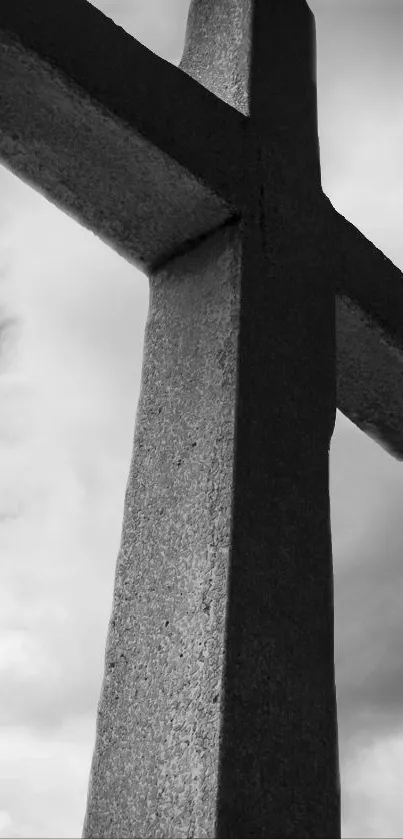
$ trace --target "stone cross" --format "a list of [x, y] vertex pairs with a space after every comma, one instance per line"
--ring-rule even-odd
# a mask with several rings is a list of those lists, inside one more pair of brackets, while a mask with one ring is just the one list
[[150, 275], [150, 305], [145, 337], [142, 381], [129, 478], [84, 831], [84, 837], [336, 837], [340, 835], [340, 798], [334, 670], [333, 587], [328, 480], [329, 448], [337, 407], [400, 458], [403, 454], [403, 293], [401, 272], [333, 208], [321, 188], [317, 127], [314, 18], [305, 0], [192, 0], [183, 58], [179, 69], [160, 59], [84, 0], [2, 0], [0, 23], [0, 154], [5, 164]]

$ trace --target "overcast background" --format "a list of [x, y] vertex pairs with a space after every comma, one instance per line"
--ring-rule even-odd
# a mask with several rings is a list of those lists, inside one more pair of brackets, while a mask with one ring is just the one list
[[[104, 654], [140, 378], [143, 333], [148, 301], [148, 280], [109, 248], [8, 172], [0, 167], [0, 318], [4, 323], [0, 352], [0, 549], [1, 561], [0, 610], [0, 837], [80, 837], [82, 828]], [[331, 452], [331, 489], [336, 601], [336, 654], [344, 837], [403, 837], [403, 561], [403, 467], [339, 414]], [[403, 2], [383, 0], [310, 0], [317, 21], [319, 121], [323, 186], [334, 204], [403, 270]], [[96, 0], [95, 5], [159, 55], [176, 62], [181, 54], [189, 0]]]

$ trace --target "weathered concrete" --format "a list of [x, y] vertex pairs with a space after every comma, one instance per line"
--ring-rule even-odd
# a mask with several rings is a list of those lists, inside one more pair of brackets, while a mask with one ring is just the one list
[[402, 438], [403, 408], [403, 352], [398, 345], [390, 340], [390, 333], [382, 329], [375, 320], [369, 317], [347, 297], [339, 296], [336, 301], [337, 347], [338, 368], [337, 387], [337, 403], [339, 408], [366, 433], [396, 458], [403, 459]]
[[[306, 239], [305, 231], [271, 220], [263, 231], [251, 223], [250, 235], [231, 225], [151, 278], [150, 311], [146, 329], [143, 377], [109, 635], [104, 686], [98, 717], [97, 741], [84, 835], [90, 837], [336, 836], [340, 827], [333, 652], [332, 573], [328, 486], [328, 452], [335, 414], [334, 344], [334, 295], [322, 278], [320, 244]], [[268, 252], [259, 238], [275, 232], [273, 248]], [[307, 255], [314, 252], [316, 269], [307, 271]], [[291, 239], [293, 256], [283, 263]], [[292, 334], [299, 353], [289, 352]]]
[[[291, 83], [289, 101], [282, 102], [286, 165], [273, 166], [273, 155], [251, 131], [245, 149], [245, 208], [242, 221], [214, 235], [152, 276], [150, 310], [145, 339], [144, 368], [115, 591], [84, 836], [91, 837], [337, 836], [340, 830], [336, 708], [333, 656], [333, 598], [328, 486], [328, 453], [336, 412], [334, 287], [325, 266], [327, 252], [320, 194], [312, 189], [318, 162], [307, 163], [304, 185], [297, 184], [293, 195], [287, 188], [296, 177], [294, 151], [286, 126], [293, 132], [294, 94]], [[253, 111], [253, 86], [242, 88], [239, 73], [228, 73], [238, 53], [225, 51], [225, 27], [239, 43], [246, 16], [231, 17], [228, 6], [193, 4], [182, 69], [210, 73], [216, 49], [219, 53], [219, 86], [226, 75], [225, 97], [230, 104], [232, 94], [245, 113]], [[214, 19], [215, 47], [199, 61], [200, 29], [209, 25], [209, 10]], [[311, 72], [309, 55], [294, 73]], [[308, 121], [315, 132], [316, 112], [307, 108]]]
[[[180, 70], [156, 56], [84, 0], [2, 0], [0, 23], [0, 155], [4, 163], [144, 271], [151, 271], [229, 221], [241, 217], [245, 203], [243, 176], [247, 135], [257, 128], [271, 157], [270, 180], [278, 173], [287, 189], [318, 188], [318, 169], [315, 85], [306, 84], [307, 72], [289, 74], [295, 63], [295, 45], [306, 3], [294, 3], [293, 15], [281, 16], [282, 3], [247, 0], [225, 0], [191, 3], [187, 41]], [[403, 300], [401, 271], [324, 200], [323, 211], [332, 227], [334, 247], [328, 251], [339, 301], [337, 322], [338, 370], [338, 407], [367, 433], [364, 405], [371, 404], [371, 434], [396, 457], [403, 458], [403, 419], [401, 375], [388, 377], [388, 387], [378, 376], [352, 377], [352, 369], [359, 369], [367, 354], [367, 338], [361, 327], [364, 321], [375, 336], [384, 335], [400, 365], [403, 361]], [[315, 76], [314, 48], [300, 57], [314, 82]], [[378, 370], [384, 355], [384, 343], [375, 337], [374, 353], [379, 353]], [[253, 63], [251, 58], [252, 6], [255, 10]], [[353, 330], [356, 339], [348, 349], [344, 337]], [[307, 160], [311, 161], [312, 181], [305, 178]], [[313, 16], [305, 17], [305, 26], [313, 28]], [[282, 110], [292, 94], [288, 116]], [[341, 300], [350, 298], [347, 309]]]
[[149, 314], [146, 329], [141, 394], [138, 408], [133, 456], [126, 495], [122, 543], [118, 561], [113, 612], [110, 626], [103, 693], [98, 714], [98, 748], [95, 756], [84, 836], [120, 836], [201, 837], [214, 835], [219, 748], [225, 625], [231, 528], [240, 281], [241, 243], [236, 229], [228, 228], [173, 263], [151, 279]]
[[163, 59], [159, 58], [88, 3], [78, 0], [20, 0], [2, 3], [0, 19], [0, 155], [6, 164], [47, 196], [145, 271], [165, 260], [185, 244], [213, 230], [237, 213], [236, 204], [240, 204], [239, 184], [242, 174], [244, 117]]
[[401, 376], [403, 306], [402, 273], [334, 210], [321, 190], [316, 107], [314, 18], [303, 0], [193, 0], [181, 69], [162, 62], [82, 0], [3, 0], [0, 35], [1, 108], [0, 152], [10, 165], [151, 273], [150, 309], [145, 338], [143, 378], [127, 494], [84, 834], [88, 837], [338, 837], [341, 831], [333, 650], [333, 597], [328, 476], [328, 456], [336, 409], [336, 292], [338, 361], [337, 384], [340, 407], [359, 425], [387, 441], [394, 453], [403, 454]]

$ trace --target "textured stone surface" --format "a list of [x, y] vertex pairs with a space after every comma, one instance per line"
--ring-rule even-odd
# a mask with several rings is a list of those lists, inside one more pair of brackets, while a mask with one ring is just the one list
[[[248, 197], [244, 190], [245, 145], [257, 126], [271, 162], [268, 172], [269, 183], [280, 179], [289, 190], [318, 189], [317, 119], [316, 114], [314, 18], [304, 0], [293, 0], [293, 14], [286, 3], [245, 0], [192, 0], [181, 71], [156, 56], [84, 0], [3, 0], [0, 21], [0, 156], [5, 164], [146, 272], [156, 267], [224, 224], [241, 216]], [[398, 459], [403, 455], [403, 418], [399, 405], [401, 380], [388, 375], [388, 387], [376, 377], [372, 378], [370, 404], [363, 378], [352, 375], [352, 366], [359, 368], [367, 356], [367, 341], [361, 323], [374, 324], [373, 348], [378, 369], [384, 357], [383, 344], [376, 337], [382, 333], [399, 355], [403, 345], [403, 299], [401, 271], [327, 202], [335, 247], [329, 249], [337, 294], [350, 299], [348, 314], [341, 302], [338, 307], [338, 346], [345, 347], [338, 357], [339, 408], [354, 422], [370, 433]], [[354, 344], [347, 353], [343, 337], [354, 328]], [[370, 426], [365, 420], [365, 404], [380, 406], [371, 412]], [[306, 29], [305, 48], [297, 48], [300, 29]], [[253, 57], [249, 46], [254, 37]], [[312, 178], [306, 178], [308, 164]]]
[[[321, 224], [323, 209], [320, 193], [313, 193], [311, 176], [317, 167], [306, 165], [305, 181], [291, 194], [288, 187], [297, 180], [292, 148], [281, 156], [251, 128], [245, 144], [245, 203], [242, 223], [222, 231], [151, 277], [150, 313], [145, 338], [144, 370], [117, 575], [84, 836], [226, 837], [237, 836], [338, 836], [340, 807], [333, 654], [333, 598], [328, 486], [328, 453], [335, 416], [334, 290], [325, 265], [327, 228]], [[219, 22], [224, 28], [216, 42], [222, 69], [231, 76], [224, 93], [240, 102], [239, 75], [230, 73], [235, 52], [225, 58], [222, 47], [228, 19], [207, 3], [193, 6], [183, 64], [185, 71], [199, 74], [217, 59], [214, 50], [199, 61], [197, 27]], [[209, 650], [197, 663], [198, 648]]]
[[240, 279], [240, 239], [230, 228], [174, 262], [151, 280], [149, 313], [146, 329], [141, 395], [138, 408], [133, 456], [126, 495], [122, 542], [118, 560], [113, 614], [110, 625], [103, 695], [98, 714], [98, 741], [84, 835], [106, 837], [205, 837], [214, 835], [222, 690], [222, 675], [231, 524]]
[[336, 309], [338, 374], [337, 381], [337, 402], [340, 409], [365, 432], [396, 458], [403, 459], [402, 431], [403, 425], [403, 351], [397, 344], [393, 344], [388, 333], [381, 329], [375, 320], [365, 316], [364, 312], [347, 297], [338, 296]]
[[201, 3], [196, 0], [191, 0], [189, 12], [185, 44], [180, 67], [221, 99], [248, 117], [250, 110], [250, 74], [251, 52], [250, 47], [252, 32], [252, 5], [249, 0], [242, 0], [235, 4], [230, 0], [223, 0], [219, 3], [207, 2]]
[[43, 0], [14, 0], [2, 4], [0, 20], [0, 156], [8, 166], [88, 227], [96, 231], [119, 252], [146, 270], [165, 260], [186, 243], [212, 231], [237, 212], [234, 201], [240, 205], [239, 180], [242, 176], [243, 117], [185, 74], [151, 52], [89, 4], [80, 0], [59, 0], [55, 5]]
[[181, 70], [158, 59], [83, 0], [3, 0], [0, 34], [0, 152], [8, 164], [151, 273], [150, 309], [145, 338], [143, 375], [119, 557], [84, 834], [88, 837], [336, 837], [341, 834], [333, 638], [333, 593], [327, 460], [336, 408], [336, 294], [339, 404], [348, 416], [399, 454], [403, 451], [400, 386], [403, 310], [401, 272], [335, 211], [321, 191], [316, 108], [314, 18], [304, 0], [196, 0], [192, 2]]
[[258, 189], [247, 231], [232, 225], [152, 276], [142, 384], [117, 575], [84, 837], [337, 836], [339, 828], [339, 790], [333, 659], [333, 597], [328, 485], [328, 452], [335, 419], [334, 295], [322, 277], [323, 247], [294, 216], [277, 220], [270, 211], [262, 227], [258, 226]]

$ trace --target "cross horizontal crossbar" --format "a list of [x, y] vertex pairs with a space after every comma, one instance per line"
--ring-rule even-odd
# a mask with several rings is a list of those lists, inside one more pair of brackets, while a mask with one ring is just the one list
[[[245, 151], [249, 134], [254, 131], [253, 121], [225, 103], [184, 72], [155, 55], [84, 0], [3, 0], [0, 23], [0, 155], [5, 164], [141, 268], [151, 271], [214, 230], [242, 216], [245, 194]], [[319, 222], [328, 228], [335, 247], [330, 255], [337, 293], [338, 407], [362, 429], [373, 436], [396, 457], [403, 458], [403, 275], [395, 265], [336, 211], [322, 193]]]
[[96, 232], [124, 256], [148, 271], [177, 252], [180, 247], [210, 232], [234, 216], [239, 202], [244, 116], [210, 93], [199, 83], [143, 46], [89, 3], [79, 0], [51, 3], [46, 0], [19, 0], [3, 4], [0, 22], [0, 152], [4, 162], [79, 221]]

